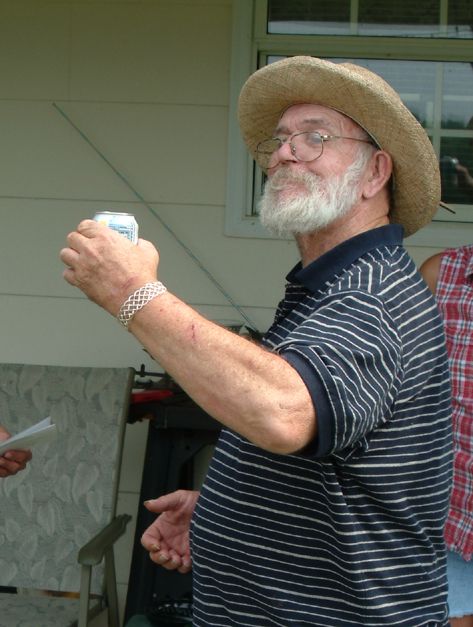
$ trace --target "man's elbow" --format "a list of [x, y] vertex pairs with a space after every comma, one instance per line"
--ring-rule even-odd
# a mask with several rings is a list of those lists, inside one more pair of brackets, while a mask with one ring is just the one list
[[316, 425], [315, 414], [313, 407], [308, 411], [298, 412], [294, 415], [283, 415], [278, 418], [274, 416], [265, 434], [255, 444], [272, 453], [282, 455], [288, 455], [299, 452], [307, 447], [314, 439], [316, 435]]

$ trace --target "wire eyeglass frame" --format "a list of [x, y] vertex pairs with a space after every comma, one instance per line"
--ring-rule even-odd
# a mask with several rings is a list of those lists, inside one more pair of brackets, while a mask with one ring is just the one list
[[367, 139], [343, 136], [322, 134], [316, 131], [299, 131], [284, 139], [276, 137], [264, 140], [257, 145], [256, 152], [256, 156], [258, 163], [264, 170], [275, 166], [281, 160], [277, 157], [277, 153], [283, 144], [288, 143], [290, 147], [291, 153], [298, 161], [305, 162], [314, 161], [322, 156], [324, 143], [326, 141], [337, 139], [346, 139], [371, 144], [376, 147], [375, 141]]

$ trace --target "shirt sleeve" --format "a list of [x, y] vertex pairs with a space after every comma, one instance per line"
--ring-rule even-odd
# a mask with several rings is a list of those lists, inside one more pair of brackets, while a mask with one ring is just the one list
[[310, 450], [313, 455], [320, 457], [330, 454], [338, 454], [345, 458], [358, 447], [368, 447], [370, 432], [389, 418], [392, 412], [392, 406], [401, 378], [402, 355], [400, 338], [392, 319], [381, 298], [361, 291], [342, 293], [327, 297], [319, 308], [292, 331], [278, 348], [278, 353], [296, 369], [307, 386], [315, 407], [317, 422], [317, 438]]

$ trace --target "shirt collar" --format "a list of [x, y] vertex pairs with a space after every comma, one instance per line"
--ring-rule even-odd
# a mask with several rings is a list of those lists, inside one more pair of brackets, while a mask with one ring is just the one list
[[300, 261], [286, 277], [289, 282], [300, 284], [313, 292], [320, 288], [335, 275], [352, 265], [354, 261], [371, 250], [380, 246], [395, 246], [402, 245], [403, 235], [403, 227], [396, 224], [389, 224], [360, 234], [343, 242], [303, 268]]

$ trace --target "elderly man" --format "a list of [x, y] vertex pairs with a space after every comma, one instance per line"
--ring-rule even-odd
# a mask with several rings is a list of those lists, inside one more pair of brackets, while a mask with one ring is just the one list
[[242, 89], [239, 106], [240, 126], [248, 148], [269, 176], [260, 209], [263, 223], [276, 232], [294, 234], [302, 261], [288, 274], [286, 293], [260, 346], [217, 326], [180, 301], [157, 280], [158, 253], [150, 243], [142, 240], [135, 246], [107, 228], [86, 219], [68, 238], [68, 247], [61, 251], [65, 279], [120, 320], [192, 398], [224, 426], [201, 493], [180, 491], [146, 503], [149, 510], [161, 514], [141, 539], [155, 563], [182, 572], [193, 571], [194, 625], [314, 625], [337, 627], [359, 625], [447, 626], [445, 556], [442, 532], [447, 510], [451, 473], [450, 389], [443, 331], [434, 300], [402, 245], [402, 233], [411, 234], [430, 220], [439, 203], [439, 168], [428, 137], [394, 91], [375, 74], [351, 64], [335, 64], [308, 57], [294, 57], [269, 65], [252, 75]]

